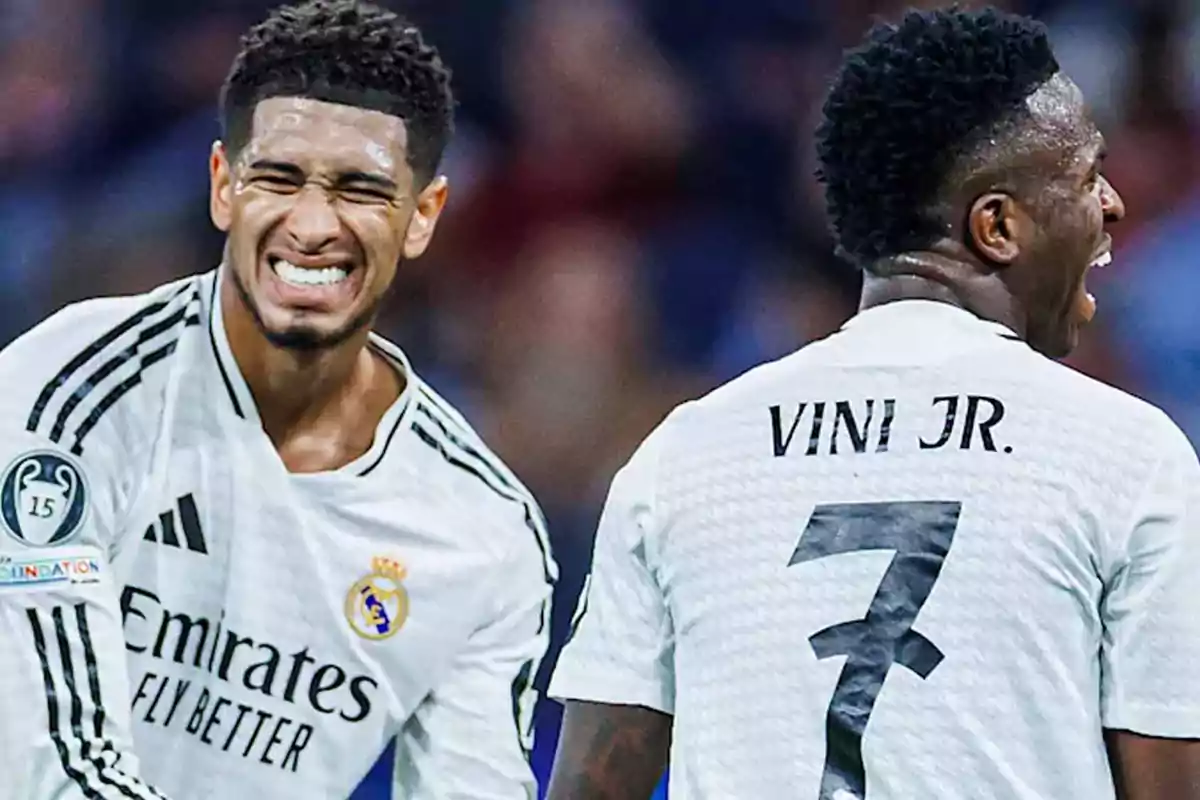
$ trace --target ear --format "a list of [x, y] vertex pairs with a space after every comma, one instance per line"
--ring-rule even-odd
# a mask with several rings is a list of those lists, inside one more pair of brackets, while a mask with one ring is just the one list
[[416, 196], [416, 207], [408, 225], [404, 245], [404, 257], [409, 260], [417, 258], [425, 252], [432, 238], [436, 225], [448, 198], [448, 183], [445, 176], [437, 176]]
[[222, 232], [228, 232], [232, 223], [233, 211], [232, 206], [233, 178], [225, 147], [221, 141], [215, 141], [212, 146], [210, 156], [210, 217], [215, 227]]
[[997, 192], [989, 192], [976, 199], [972, 204], [968, 213], [967, 226], [968, 244], [990, 262], [1006, 266], [1014, 262], [1020, 253], [1020, 243], [1026, 231], [1028, 219], [1020, 210], [1014, 199], [1008, 194]]

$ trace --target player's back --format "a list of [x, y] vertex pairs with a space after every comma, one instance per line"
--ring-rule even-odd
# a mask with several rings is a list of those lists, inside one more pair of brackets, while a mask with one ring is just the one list
[[[661, 594], [673, 649], [673, 798], [866, 798], [870, 800], [1113, 797], [1101, 727], [1148, 710], [1119, 695], [1122, 680], [1143, 678], [1115, 655], [1128, 633], [1108, 623], [1139, 601], [1120, 587], [1130, 526], [1162, 458], [1194, 459], [1182, 434], [1155, 408], [1039, 356], [1009, 331], [946, 305], [912, 300], [864, 312], [832, 336], [748, 374], [673, 413], [630, 464], [651, 518], [639, 551]], [[583, 617], [569, 673], [597, 641]]]

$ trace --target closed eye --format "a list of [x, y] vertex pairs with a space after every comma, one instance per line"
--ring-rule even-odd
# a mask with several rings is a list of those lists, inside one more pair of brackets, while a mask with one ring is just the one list
[[256, 185], [272, 191], [293, 191], [297, 189], [300, 184], [295, 180], [286, 176], [272, 175], [262, 175], [252, 178], [252, 183]]
[[349, 200], [357, 202], [390, 202], [394, 199], [391, 195], [379, 189], [364, 187], [345, 187], [340, 190], [341, 195]]

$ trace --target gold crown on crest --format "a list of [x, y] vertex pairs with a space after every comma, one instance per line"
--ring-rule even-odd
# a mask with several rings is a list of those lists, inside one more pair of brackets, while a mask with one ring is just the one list
[[372, 573], [381, 577], [397, 582], [401, 581], [407, 576], [407, 570], [405, 566], [397, 560], [379, 556], [372, 558]]

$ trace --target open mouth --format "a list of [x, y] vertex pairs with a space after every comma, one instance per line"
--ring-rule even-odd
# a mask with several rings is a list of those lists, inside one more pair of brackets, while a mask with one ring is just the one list
[[1111, 250], [1106, 248], [1089, 262], [1088, 267], [1080, 281], [1076, 304], [1077, 309], [1081, 317], [1088, 322], [1093, 318], [1097, 307], [1095, 297], [1086, 290], [1086, 272], [1094, 267], [1102, 268], [1112, 263], [1112, 255]]

